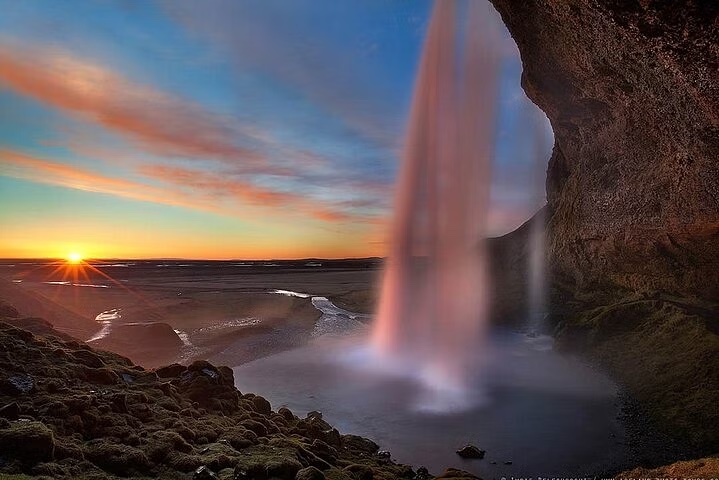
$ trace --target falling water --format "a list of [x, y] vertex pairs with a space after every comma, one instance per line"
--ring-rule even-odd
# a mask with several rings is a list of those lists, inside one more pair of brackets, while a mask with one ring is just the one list
[[[468, 3], [463, 30], [457, 23], [458, 1], [442, 0], [435, 3], [417, 79], [396, 198], [390, 251], [384, 276], [379, 311], [373, 334], [373, 345], [379, 359], [395, 364], [408, 365], [429, 385], [444, 396], [463, 394], [474, 351], [480, 348], [487, 321], [488, 277], [483, 239], [488, 212], [490, 171], [492, 157], [499, 60], [499, 45], [489, 3], [477, 0]], [[460, 31], [464, 32], [462, 42], [458, 41]]]
[[[547, 312], [547, 281], [545, 247], [546, 224], [547, 220], [546, 208], [541, 208], [534, 215], [530, 226], [528, 248], [528, 325], [530, 332], [541, 333], [546, 327], [544, 320]], [[529, 161], [532, 167], [530, 182], [530, 190], [531, 200], [536, 207], [542, 206], [546, 204], [545, 187], [546, 170], [549, 146], [546, 124], [546, 117], [530, 102], [526, 100], [524, 111], [526, 124], [525, 128], [532, 135], [527, 143], [530, 148], [529, 155]]]

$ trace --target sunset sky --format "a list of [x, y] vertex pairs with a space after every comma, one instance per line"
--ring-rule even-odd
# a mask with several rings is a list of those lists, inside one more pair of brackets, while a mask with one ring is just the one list
[[[385, 254], [387, 225], [415, 72], [432, 3], [426, 0], [378, 0], [110, 1], [0, 1], [0, 257], [61, 257], [74, 250], [88, 257], [281, 258], [370, 256]], [[526, 120], [527, 102], [519, 86], [521, 62], [507, 34], [498, 102], [498, 126], [489, 235], [506, 233], [526, 220], [543, 202], [537, 187], [533, 133]]]

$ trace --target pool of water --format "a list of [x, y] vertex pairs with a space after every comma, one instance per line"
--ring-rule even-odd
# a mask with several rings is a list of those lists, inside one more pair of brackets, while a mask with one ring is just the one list
[[[368, 347], [366, 328], [347, 335], [327, 335], [316, 339], [307, 346], [250, 362], [233, 369], [239, 390], [264, 395], [276, 409], [284, 405], [302, 416], [312, 410], [322, 411], [325, 419], [344, 433], [352, 433], [372, 438], [396, 460], [416, 466], [424, 465], [436, 474], [450, 466], [467, 470], [485, 478], [595, 475], [625, 467], [628, 457], [623, 428], [618, 421], [617, 388], [607, 377], [572, 357], [562, 355], [553, 350], [551, 337], [531, 336], [509, 331], [494, 331], [477, 356], [477, 367], [460, 401], [454, 396], [443, 398], [443, 392], [426, 383], [409, 369], [377, 364]], [[469, 442], [488, 452], [484, 460], [462, 460], [454, 451]], [[446, 400], [446, 408], [436, 408]]]

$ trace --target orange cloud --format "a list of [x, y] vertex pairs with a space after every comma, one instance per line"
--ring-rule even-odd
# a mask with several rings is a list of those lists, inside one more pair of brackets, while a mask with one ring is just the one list
[[274, 207], [283, 206], [290, 208], [294, 212], [302, 212], [322, 221], [337, 222], [350, 221], [353, 217], [339, 210], [335, 210], [301, 195], [263, 188], [242, 180], [213, 173], [180, 167], [161, 165], [148, 165], [139, 167], [138, 171], [144, 175], [178, 187], [202, 190], [209, 197], [237, 199], [249, 204]]
[[0, 175], [29, 180], [35, 182], [92, 192], [108, 194], [130, 199], [203, 210], [219, 213], [217, 209], [206, 203], [202, 203], [183, 195], [178, 192], [141, 183], [107, 176], [74, 166], [54, 162], [6, 149], [0, 149]]
[[14, 48], [0, 44], [0, 84], [17, 92], [53, 106], [79, 115], [146, 147], [155, 153], [216, 159], [224, 161], [263, 164], [265, 159], [257, 152], [238, 146], [234, 140], [242, 134], [241, 129], [232, 119], [208, 112], [198, 105], [132, 81], [104, 67], [77, 59], [58, 49]]
[[202, 171], [161, 165], [141, 166], [139, 172], [149, 178], [161, 181], [169, 186], [164, 187], [112, 177], [78, 167], [46, 160], [8, 149], [0, 149], [0, 175], [81, 190], [113, 195], [125, 198], [205, 211], [218, 214], [235, 216], [240, 213], [237, 205], [227, 205], [226, 199], [237, 200], [241, 204], [249, 204], [261, 207], [288, 207], [284, 209], [276, 209], [275, 213], [304, 214], [325, 222], [340, 222], [352, 220], [352, 216], [296, 194], [280, 192], [259, 187], [250, 183]]

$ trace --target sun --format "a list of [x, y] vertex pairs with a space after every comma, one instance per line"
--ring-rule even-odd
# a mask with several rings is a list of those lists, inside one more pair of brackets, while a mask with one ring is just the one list
[[81, 254], [77, 252], [70, 252], [66, 257], [66, 261], [71, 264], [78, 264], [82, 262], [83, 258]]

